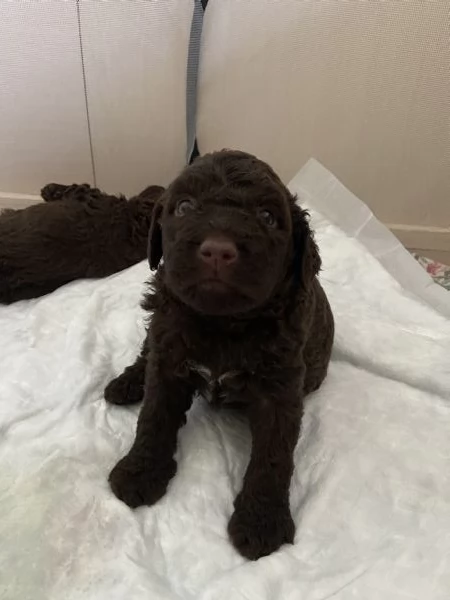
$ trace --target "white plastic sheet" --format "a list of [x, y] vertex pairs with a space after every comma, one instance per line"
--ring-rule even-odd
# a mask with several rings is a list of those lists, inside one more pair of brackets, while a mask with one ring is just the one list
[[290, 188], [300, 196], [300, 201], [309, 203], [331, 222], [335, 224], [350, 237], [360, 242], [404, 288], [446, 316], [450, 318], [450, 303], [449, 294], [435, 283], [393, 234], [377, 219], [367, 205], [362, 202], [350, 191], [329, 171], [315, 159], [310, 159], [290, 183]]

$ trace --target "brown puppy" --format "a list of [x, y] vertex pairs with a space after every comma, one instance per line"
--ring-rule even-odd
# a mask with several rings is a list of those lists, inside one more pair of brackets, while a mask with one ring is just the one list
[[294, 465], [293, 456], [299, 433], [305, 395], [319, 387], [326, 375], [334, 334], [333, 317], [325, 294], [316, 277], [322, 264], [309, 227], [306, 213], [297, 206], [295, 199], [268, 165], [243, 152], [223, 151], [200, 157], [172, 183], [157, 206], [149, 242], [150, 267], [155, 270], [164, 256], [144, 306], [153, 313], [141, 357], [106, 388], [105, 397], [110, 403], [123, 404], [144, 400], [137, 427], [136, 439], [129, 453], [115, 466], [110, 475], [110, 484], [116, 496], [132, 507], [156, 502], [163, 496], [176, 470], [174, 458], [178, 430], [183, 424], [195, 392], [200, 391], [215, 405], [238, 404], [247, 409], [252, 436], [251, 457], [228, 529], [232, 541], [243, 556], [253, 559], [269, 554], [285, 543], [293, 543], [295, 530], [289, 507], [289, 487]]
[[66, 186], [57, 184], [49, 184], [40, 192], [47, 203], [37, 204], [21, 210], [8, 210], [0, 215], [0, 304], [42, 296], [75, 279], [103, 277], [124, 269], [144, 259], [146, 255], [148, 233], [154, 204], [165, 188], [157, 186], [150, 186], [138, 196], [128, 201], [124, 198], [105, 194], [87, 184]]

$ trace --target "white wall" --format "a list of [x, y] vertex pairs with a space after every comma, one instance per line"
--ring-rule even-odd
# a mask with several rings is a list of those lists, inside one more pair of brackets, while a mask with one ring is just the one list
[[166, 184], [179, 172], [185, 162], [185, 97], [187, 52], [193, 5], [189, 0], [140, 1], [126, 0], [97, 1], [81, 0], [78, 6], [76, 0], [0, 0], [0, 202], [18, 205], [23, 194], [38, 194], [41, 187], [51, 181], [64, 183], [96, 181], [97, 185], [110, 192], [132, 194], [151, 183]]
[[50, 181], [80, 181], [93, 182], [92, 174], [77, 20], [76, 2], [21, 0], [10, 2], [0, 0], [0, 192], [7, 193], [14, 192], [24, 194], [37, 193], [42, 185]]
[[97, 184], [103, 189], [113, 192], [137, 193], [150, 184], [167, 184], [184, 165], [186, 152], [185, 115], [186, 65], [193, 5], [190, 0], [138, 1], [122, 1], [104, 2], [85, 0], [81, 3], [81, 26], [89, 110]]

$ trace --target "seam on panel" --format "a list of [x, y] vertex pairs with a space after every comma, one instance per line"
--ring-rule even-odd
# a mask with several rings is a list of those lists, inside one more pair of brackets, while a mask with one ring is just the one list
[[80, 7], [81, 0], [76, 0], [78, 30], [80, 50], [82, 71], [83, 82], [85, 102], [86, 113], [88, 132], [91, 161], [93, 181], [96, 188], [97, 186], [97, 181], [95, 163], [93, 146], [91, 124], [87, 86], [87, 81], [85, 67], [85, 63], [82, 32], [81, 21], [81, 5]]

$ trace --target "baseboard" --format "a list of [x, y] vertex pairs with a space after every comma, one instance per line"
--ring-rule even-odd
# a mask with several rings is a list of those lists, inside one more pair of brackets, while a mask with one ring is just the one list
[[443, 262], [450, 265], [450, 227], [443, 227], [421, 226], [394, 224], [387, 224], [389, 228], [405, 247], [436, 260]]
[[21, 194], [6, 192], [0, 192], [0, 209], [8, 208], [19, 209], [41, 202], [42, 202], [41, 196], [37, 195], [25, 194]]

